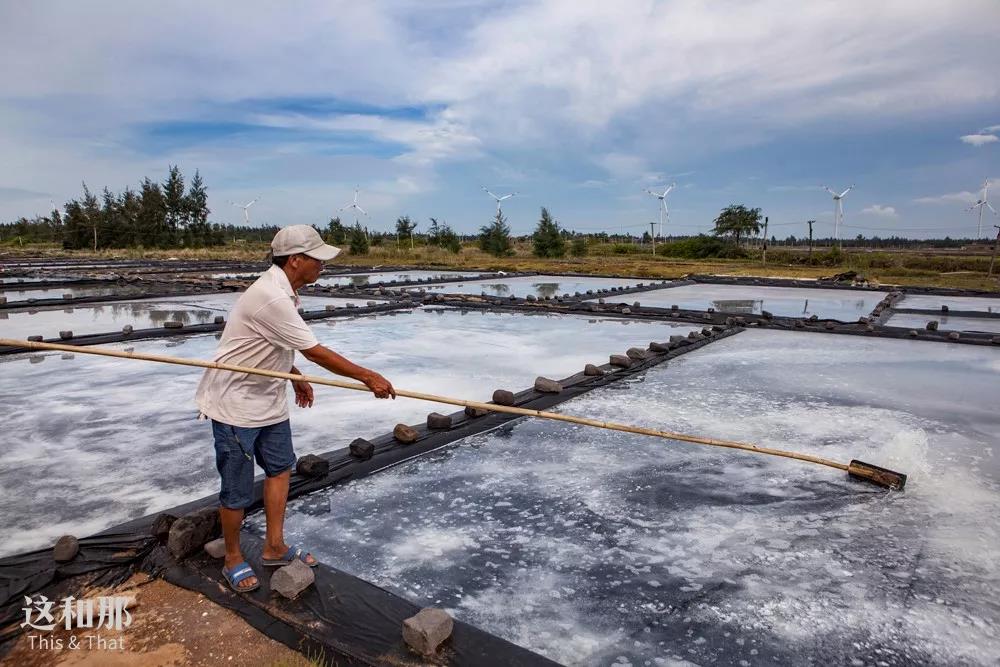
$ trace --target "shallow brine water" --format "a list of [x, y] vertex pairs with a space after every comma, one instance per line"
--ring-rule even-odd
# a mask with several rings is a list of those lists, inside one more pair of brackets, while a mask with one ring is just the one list
[[106, 296], [119, 293], [138, 292], [138, 289], [131, 289], [114, 286], [72, 286], [37, 289], [21, 289], [14, 286], [5, 285], [0, 285], [0, 295], [8, 298], [8, 304], [18, 301], [27, 301], [31, 299], [58, 299], [68, 294], [75, 298], [86, 296]]
[[362, 288], [392, 281], [399, 282], [475, 275], [479, 272], [411, 270], [413, 271], [397, 271], [361, 273], [342, 275], [323, 275], [315, 284], [322, 286], [350, 286]]
[[[706, 310], [711, 307], [717, 311], [738, 314], [759, 314], [764, 310], [780, 316], [807, 318], [814, 314], [821, 318], [854, 321], [869, 314], [886, 293], [802, 288], [696, 284], [623, 296], [620, 300], [627, 303], [638, 301], [642, 306], [669, 308], [672, 304], [684, 309]], [[617, 297], [606, 297], [617, 303]]]
[[[0, 542], [0, 556], [46, 545], [67, 532], [82, 536], [126, 520], [217, 492], [218, 485], [209, 423], [198, 420], [193, 396], [202, 371], [196, 369], [75, 354], [66, 359], [59, 353], [0, 357], [0, 399], [6, 420], [0, 439], [0, 525], [6, 539]], [[400, 387], [487, 401], [497, 386], [518, 390], [529, 387], [539, 373], [558, 378], [580, 371], [587, 362], [606, 363], [608, 354], [691, 330], [691, 326], [609, 319], [425, 310], [397, 314], [319, 321], [312, 326], [320, 341], [356, 362], [379, 371]], [[355, 437], [371, 437], [390, 432], [397, 422], [422, 423], [430, 411], [453, 411], [452, 407], [405, 399], [382, 402], [364, 393], [318, 387], [315, 408], [290, 410], [297, 454], [344, 448]], [[138, 351], [210, 360], [218, 346], [215, 336], [205, 335], [130, 343]], [[299, 357], [296, 364], [305, 373], [327, 374]]]
[[325, 562], [400, 593], [418, 604], [447, 607], [459, 618], [564, 663], [574, 665], [779, 664], [995, 664], [1000, 651], [1000, 465], [996, 457], [1000, 420], [996, 405], [1000, 358], [997, 350], [920, 342], [843, 339], [783, 332], [747, 332], [711, 345], [633, 379], [562, 404], [565, 413], [748, 441], [847, 461], [854, 457], [910, 474], [906, 492], [888, 492], [849, 480], [840, 471], [779, 459], [536, 420], [519, 421], [369, 477], [291, 502], [286, 527], [289, 540], [305, 546]]
[[584, 295], [586, 291], [616, 287], [628, 287], [644, 281], [638, 279], [620, 278], [538, 275], [509, 278], [492, 278], [484, 280], [458, 282], [424, 286], [420, 289], [439, 291], [446, 294], [466, 294], [479, 295], [484, 293], [490, 296], [513, 297], [523, 298], [530, 295], [540, 298], [561, 296], [565, 294], [574, 295], [577, 291]]
[[951, 310], [982, 311], [995, 313], [1000, 312], [1000, 298], [944, 296], [932, 295], [908, 295], [896, 304], [896, 307], [933, 310], [940, 310], [943, 305]]
[[1000, 333], [1000, 318], [958, 317], [943, 315], [924, 315], [905, 313], [894, 314], [886, 323], [887, 326], [908, 327], [919, 329], [924, 329], [928, 321], [937, 320], [941, 330], [947, 330], [995, 333]]
[[[179, 321], [186, 325], [211, 323], [217, 315], [227, 316], [239, 296], [236, 292], [213, 295], [192, 295], [130, 301], [121, 301], [84, 304], [66, 308], [22, 309], [0, 311], [0, 337], [25, 338], [32, 335], [41, 335], [47, 338], [56, 337], [60, 331], [70, 330], [77, 336], [90, 334], [119, 332], [124, 325], [131, 325], [136, 329], [161, 327], [168, 320]], [[304, 310], [323, 310], [326, 306], [345, 307], [349, 304], [364, 306], [365, 300], [302, 296], [301, 305]]]

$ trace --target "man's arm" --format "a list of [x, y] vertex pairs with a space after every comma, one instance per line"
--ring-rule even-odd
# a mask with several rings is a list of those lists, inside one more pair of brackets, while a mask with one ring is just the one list
[[396, 394], [391, 383], [378, 373], [355, 364], [337, 353], [322, 345], [318, 345], [301, 351], [304, 357], [310, 361], [336, 374], [352, 378], [365, 384], [379, 398], [395, 398]]

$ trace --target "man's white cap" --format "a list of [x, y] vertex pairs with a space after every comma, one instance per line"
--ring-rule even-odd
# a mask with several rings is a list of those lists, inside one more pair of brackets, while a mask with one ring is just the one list
[[319, 233], [312, 227], [308, 225], [291, 225], [278, 230], [271, 243], [272, 252], [275, 257], [289, 256], [297, 254], [304, 254], [315, 259], [323, 261], [328, 261], [339, 255], [340, 249], [325, 243]]

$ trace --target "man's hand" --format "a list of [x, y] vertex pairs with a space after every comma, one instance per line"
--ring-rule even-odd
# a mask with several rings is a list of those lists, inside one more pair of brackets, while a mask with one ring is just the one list
[[362, 382], [379, 398], [390, 398], [395, 399], [396, 395], [395, 391], [391, 383], [379, 374], [370, 370], [366, 375], [361, 378]]
[[304, 381], [292, 381], [295, 394], [295, 401], [296, 405], [302, 408], [312, 407], [314, 400], [314, 394], [313, 389], [309, 383]]

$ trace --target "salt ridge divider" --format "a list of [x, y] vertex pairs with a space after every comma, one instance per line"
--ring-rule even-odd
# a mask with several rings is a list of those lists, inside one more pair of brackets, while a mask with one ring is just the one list
[[[402, 645], [400, 631], [402, 620], [418, 612], [419, 607], [362, 579], [323, 564], [315, 568], [316, 584], [295, 600], [272, 599], [266, 585], [270, 572], [259, 563], [262, 541], [249, 533], [242, 536], [242, 548], [264, 585], [252, 594], [235, 594], [223, 581], [218, 562], [202, 552], [176, 563], [149, 532], [160, 515], [179, 516], [217, 506], [216, 494], [122, 524], [80, 540], [80, 554], [71, 563], [56, 565], [50, 548], [0, 559], [0, 657], [21, 633], [16, 623], [24, 596], [44, 591], [51, 600], [58, 597], [52, 590], [69, 587], [66, 577], [90, 574], [101, 585], [117, 585], [139, 570], [163, 577], [169, 582], [200, 593], [236, 612], [259, 631], [297, 650], [314, 652], [321, 649], [353, 664], [427, 664], [410, 656]], [[360, 461], [343, 448], [318, 455], [329, 462], [329, 473], [316, 479], [292, 473], [288, 500], [354, 479], [358, 479], [451, 444], [463, 438], [496, 428], [523, 416], [497, 413], [471, 418], [463, 411], [452, 414], [452, 428], [439, 430], [416, 424], [418, 441], [404, 446], [390, 434], [372, 439], [376, 451], [370, 460]], [[544, 394], [528, 388], [515, 394], [514, 405], [543, 411], [594, 389], [628, 378], [715, 341], [741, 332], [743, 327], [715, 327], [707, 337], [669, 344], [666, 352], [649, 351], [646, 358], [634, 361], [628, 369], [602, 364], [603, 376], [588, 376], [581, 372], [559, 381], [564, 390], [558, 394]], [[445, 658], [451, 665], [556, 665], [552, 661], [458, 620]], [[253, 504], [247, 510], [248, 514], [262, 509], [263, 476], [255, 479]], [[346, 644], [341, 635], [351, 632], [355, 642]]]

